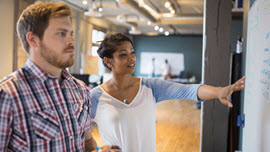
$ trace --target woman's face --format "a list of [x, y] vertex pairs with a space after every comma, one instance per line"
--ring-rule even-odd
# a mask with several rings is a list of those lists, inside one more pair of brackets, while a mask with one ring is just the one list
[[126, 74], [130, 74], [134, 73], [135, 70], [136, 58], [134, 49], [132, 45], [129, 41], [124, 41], [120, 43], [121, 44], [117, 46], [116, 50], [113, 54], [113, 58], [111, 59], [112, 67], [112, 71], [117, 73]]

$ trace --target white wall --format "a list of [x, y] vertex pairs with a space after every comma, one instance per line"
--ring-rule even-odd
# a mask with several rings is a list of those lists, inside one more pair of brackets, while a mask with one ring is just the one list
[[0, 68], [0, 79], [9, 74], [12, 72], [13, 62], [13, 39], [14, 29], [13, 31], [14, 23], [14, 0], [0, 0], [0, 34]]

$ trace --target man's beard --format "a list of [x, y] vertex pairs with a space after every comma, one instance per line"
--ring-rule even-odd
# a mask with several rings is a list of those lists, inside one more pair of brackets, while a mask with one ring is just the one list
[[[75, 55], [71, 54], [69, 59], [65, 61], [61, 59], [64, 59], [61, 57], [61, 53], [57, 54], [57, 52], [56, 52], [51, 49], [50, 49], [47, 47], [42, 43], [41, 44], [41, 48], [42, 48], [40, 52], [41, 56], [49, 63], [52, 65], [62, 69], [64, 69], [73, 65], [74, 61], [74, 57], [73, 56]], [[66, 50], [73, 49], [74, 51], [74, 46], [70, 46], [66, 48], [62, 51], [65, 52]]]

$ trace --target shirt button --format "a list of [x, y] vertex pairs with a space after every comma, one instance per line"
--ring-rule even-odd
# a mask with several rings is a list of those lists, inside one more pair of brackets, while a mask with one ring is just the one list
[[79, 112], [82, 112], [83, 109], [80, 105], [79, 110]]
[[45, 115], [41, 116], [45, 119], [49, 118]]
[[64, 113], [63, 116], [66, 117], [69, 115], [66, 113]]
[[73, 136], [68, 137], [70, 138], [71, 141], [73, 138]]

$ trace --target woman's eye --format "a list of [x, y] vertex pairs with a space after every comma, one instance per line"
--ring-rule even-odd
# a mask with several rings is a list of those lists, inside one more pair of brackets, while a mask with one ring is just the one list
[[131, 54], [135, 54], [135, 51], [132, 51]]
[[121, 58], [122, 57], [126, 56], [126, 54], [120, 54]]

